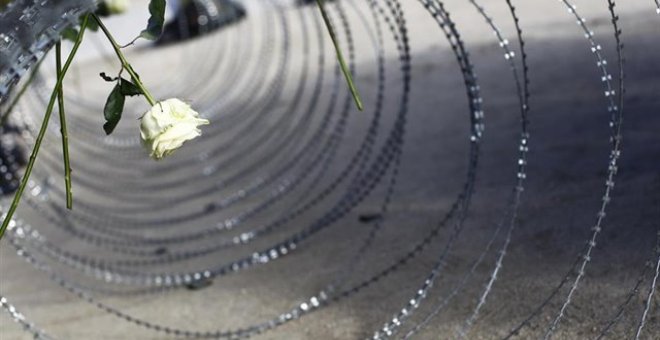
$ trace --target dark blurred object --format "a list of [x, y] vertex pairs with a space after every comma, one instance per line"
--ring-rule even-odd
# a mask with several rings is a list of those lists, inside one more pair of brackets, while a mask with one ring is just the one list
[[163, 34], [156, 42], [157, 45], [163, 45], [189, 39], [206, 34], [238, 21], [245, 17], [246, 12], [243, 6], [231, 0], [192, 0], [184, 3], [181, 9], [175, 14], [175, 18], [165, 26]]
[[[317, 0], [297, 0], [297, 5], [299, 6], [303, 6], [312, 4], [316, 4], [317, 2]], [[323, 0], [323, 2], [332, 2], [335, 0]]]
[[14, 193], [18, 189], [20, 177], [19, 170], [23, 168], [28, 163], [28, 151], [22, 136], [25, 130], [7, 122], [0, 129], [0, 197], [4, 196], [8, 196]]
[[358, 217], [359, 222], [364, 223], [369, 223], [380, 220], [382, 219], [382, 215], [377, 213], [372, 213], [374, 214], [363, 214]]
[[11, 1], [12, 0], [0, 0], [0, 10], [3, 10]]
[[210, 278], [205, 278], [207, 277], [204, 278], [196, 279], [190, 283], [189, 283], [185, 285], [186, 289], [193, 291], [200, 290], [209, 287], [213, 284], [213, 280]]

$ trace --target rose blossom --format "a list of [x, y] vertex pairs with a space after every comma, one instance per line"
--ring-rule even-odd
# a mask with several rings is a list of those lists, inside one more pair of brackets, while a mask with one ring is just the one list
[[182, 146], [184, 142], [195, 138], [201, 136], [201, 130], [197, 127], [209, 124], [209, 120], [199, 118], [199, 114], [195, 111], [187, 104], [178, 99], [169, 99], [164, 101], [156, 103], [149, 111], [145, 113], [141, 119], [141, 137], [145, 146], [149, 149], [151, 157], [157, 160], [169, 155], [177, 149]]
[[129, 6], [129, 0], [105, 0], [104, 3], [106, 8], [110, 14], [119, 14], [123, 13], [127, 11]]

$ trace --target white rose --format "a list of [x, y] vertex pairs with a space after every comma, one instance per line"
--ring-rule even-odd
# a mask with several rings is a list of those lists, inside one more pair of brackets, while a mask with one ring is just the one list
[[129, 6], [129, 0], [105, 0], [104, 2], [107, 9], [110, 14], [119, 14], [123, 13], [127, 11]]
[[187, 104], [178, 99], [170, 99], [156, 103], [149, 111], [145, 113], [141, 119], [141, 137], [144, 144], [149, 150], [152, 158], [159, 160], [170, 154], [183, 145], [184, 142], [195, 138], [201, 136], [201, 130], [197, 127], [209, 124], [208, 120], [199, 118], [199, 114], [195, 111]]

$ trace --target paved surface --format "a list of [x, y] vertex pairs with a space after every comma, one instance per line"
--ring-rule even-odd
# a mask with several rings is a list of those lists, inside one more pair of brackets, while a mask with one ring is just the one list
[[[602, 195], [609, 149], [608, 118], [597, 68], [585, 39], [563, 6], [555, 1], [518, 2], [528, 47], [532, 82], [531, 122], [532, 138], [527, 185], [517, 228], [498, 280], [468, 339], [498, 339], [526, 317], [560, 281], [589, 236]], [[626, 297], [653, 250], [660, 221], [660, 140], [657, 135], [660, 124], [660, 49], [660, 21], [650, 2], [637, 0], [620, 8], [627, 62], [627, 96], [623, 154], [612, 205], [591, 262], [555, 339], [582, 339], [595, 337]], [[359, 282], [405, 253], [413, 242], [427, 233], [448, 210], [463, 182], [466, 161], [467, 107], [460, 73], [443, 37], [417, 3], [405, 2], [413, 50], [411, 111], [399, 183], [382, 233], [350, 282]], [[296, 254], [260, 268], [216, 280], [211, 287], [197, 291], [177, 291], [135, 298], [101, 297], [103, 301], [137, 317], [162, 324], [197, 330], [232, 329], [272, 317], [322, 288], [347, 261], [368, 229], [356, 220], [360, 214], [376, 211], [383, 193], [382, 187], [334, 228], [323, 232]], [[450, 1], [446, 4], [466, 41], [482, 85], [487, 127], [476, 193], [465, 230], [447, 260], [445, 275], [438, 281], [420, 313], [426, 313], [437, 299], [447, 296], [483, 250], [501, 216], [515, 176], [518, 113], [509, 70], [490, 30], [465, 1]], [[0, 248], [1, 289], [31, 320], [54, 336], [63, 339], [160, 339], [166, 337], [119, 320], [66, 292], [18, 258], [6, 241]], [[265, 339], [349, 339], [369, 336], [406, 303], [423, 281], [444, 242], [436, 242], [415, 261], [361, 293], [261, 336]], [[451, 338], [475, 306], [498, 255], [491, 251], [466, 288], [419, 338]], [[584, 1], [575, 1], [614, 66], [612, 33], [605, 5]], [[359, 70], [357, 80], [368, 105], [373, 102], [375, 78], [371, 52], [358, 50]], [[648, 279], [610, 338], [631, 338], [649, 284]], [[349, 133], [340, 150], [341, 162], [345, 162], [363, 135], [368, 111], [351, 114]], [[144, 62], [144, 52], [135, 56], [144, 79], [157, 88], [158, 68], [165, 64], [173, 73], [180, 69], [174, 51], [167, 50], [173, 57], [153, 63]], [[521, 332], [521, 338], [540, 338], [562, 303], [555, 298], [547, 311]], [[20, 214], [71, 251], [85, 251], [84, 246], [49, 228], [25, 206]], [[487, 3], [488, 9], [513, 43], [514, 36], [504, 3]], [[30, 338], [4, 315], [0, 317], [0, 339], [5, 340]], [[659, 304], [656, 296], [644, 339], [654, 339], [660, 334]], [[398, 89], [395, 50], [388, 45], [388, 89]], [[83, 87], [80, 92], [92, 98], [107, 90]], [[98, 73], [98, 62], [80, 69]], [[396, 98], [391, 97], [388, 115], [394, 113]], [[367, 46], [365, 36], [358, 35], [357, 46]], [[317, 210], [303, 217], [302, 221], [311, 221]], [[223, 252], [220, 259], [233, 258], [236, 254]], [[446, 240], [450, 233], [445, 229], [438, 239]], [[126, 29], [119, 20], [114, 23], [119, 30]], [[204, 259], [205, 263], [217, 262], [217, 257]]]

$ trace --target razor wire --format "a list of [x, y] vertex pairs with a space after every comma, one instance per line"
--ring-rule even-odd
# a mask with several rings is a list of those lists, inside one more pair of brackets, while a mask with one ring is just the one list
[[[500, 208], [500, 219], [489, 232], [486, 243], [448, 294], [437, 292], [447, 275], [447, 263], [466, 228], [477, 190], [487, 111], [469, 44], [446, 3], [438, 0], [401, 1], [397, 0], [339, 1], [327, 3], [331, 19], [355, 75], [376, 74], [365, 122], [355, 123], [350, 94], [342, 88], [342, 79], [328, 48], [325, 28], [312, 7], [293, 6], [289, 1], [240, 1], [250, 16], [226, 32], [209, 32], [168, 52], [177, 60], [200, 59], [181, 72], [163, 74], [161, 83], [186, 84], [180, 88], [154, 87], [159, 94], [191, 93], [202, 116], [214, 122], [204, 133], [208, 136], [191, 146], [191, 150], [162, 165], [145, 161], [139, 139], [121, 127], [113, 137], [100, 136], [96, 120], [88, 116], [98, 105], [86, 95], [72, 94], [68, 110], [72, 115], [69, 130], [82, 138], [72, 141], [82, 158], [104, 158], [92, 165], [79, 162], [74, 185], [94, 199], [78, 198], [73, 212], [63, 210], [64, 191], [55, 184], [60, 163], [57, 145], [46, 145], [24, 201], [46, 226], [19, 215], [11, 224], [7, 236], [19, 258], [48, 276], [56, 285], [121, 321], [174, 337], [235, 339], [253, 337], [297, 320], [305, 321], [313, 312], [351, 298], [394, 274], [431, 248], [433, 264], [392, 317], [369, 337], [377, 340], [397, 336], [404, 326], [404, 339], [417, 336], [471, 286], [477, 288], [474, 305], [452, 335], [464, 339], [479, 320], [492, 292], [501, 284], [499, 276], [516, 233], [528, 171], [533, 71], [528, 58], [529, 38], [523, 39], [524, 16], [511, 0], [504, 3], [510, 22], [505, 24], [476, 0], [468, 0], [476, 18], [492, 32], [513, 79], [515, 104], [509, 107], [510, 116], [519, 118], [513, 178], [509, 195]], [[409, 135], [409, 122], [417, 117], [410, 109], [411, 93], [418, 84], [413, 77], [415, 35], [410, 34], [408, 9], [419, 5], [435, 26], [426, 30], [449, 47], [461, 77], [467, 102], [467, 163], [461, 188], [434, 226], [408, 245], [387, 267], [375, 268], [365, 276], [357, 270], [376, 247], [383, 231], [397, 226], [390, 216], [392, 202], [396, 201]], [[300, 294], [289, 307], [273, 317], [232, 329], [201, 330], [181, 328], [140, 318], [102, 300], [107, 296], [127, 297], [154, 296], [165, 298], [168, 292], [217, 280], [303, 254], [323, 242], [322, 234], [341, 229], [366, 200], [375, 201], [377, 214], [365, 230], [346, 232], [346, 238], [360, 240], [347, 255], [349, 259], [314, 295]], [[551, 339], [565, 318], [593, 257], [611, 203], [622, 150], [625, 66], [621, 22], [614, 0], [605, 4], [613, 31], [612, 44], [617, 64], [608, 65], [605, 38], [594, 33], [587, 18], [578, 13], [573, 1], [559, 0], [586, 39], [599, 73], [594, 81], [602, 85], [609, 121], [609, 158], [605, 168], [605, 186], [591, 231], [584, 247], [553, 290], [505, 338], [512, 338], [545, 312], [550, 324], [541, 327], [539, 337]], [[0, 15], [0, 105], [12, 100], [32, 67], [46, 57], [62, 31], [95, 6], [94, 1], [45, 1], [15, 0]], [[656, 252], [610, 320], [606, 320], [598, 338], [605, 337], [629, 310], [630, 303], [648, 281], [643, 311], [629, 333], [637, 339], [641, 338], [653, 312], [660, 262]], [[25, 144], [32, 144], [39, 115], [27, 113], [42, 111], [53, 81], [42, 76], [40, 71], [20, 102], [10, 122], [20, 128]], [[11, 149], [1, 148], [0, 173], [7, 181], [16, 181], [21, 165]], [[1, 297], [0, 306], [34, 338], [50, 338]], [[371, 70], [357, 64], [356, 39], [364, 39], [371, 60]], [[80, 252], [59, 244], [52, 230], [93, 251]], [[482, 284], [476, 269], [487, 264], [489, 253], [496, 253]], [[55, 123], [49, 130], [55, 135], [59, 127]], [[236, 256], [220, 256], [227, 252], [238, 252]], [[360, 141], [347, 147], [349, 139]], [[9, 134], [7, 125], [0, 132]]]

